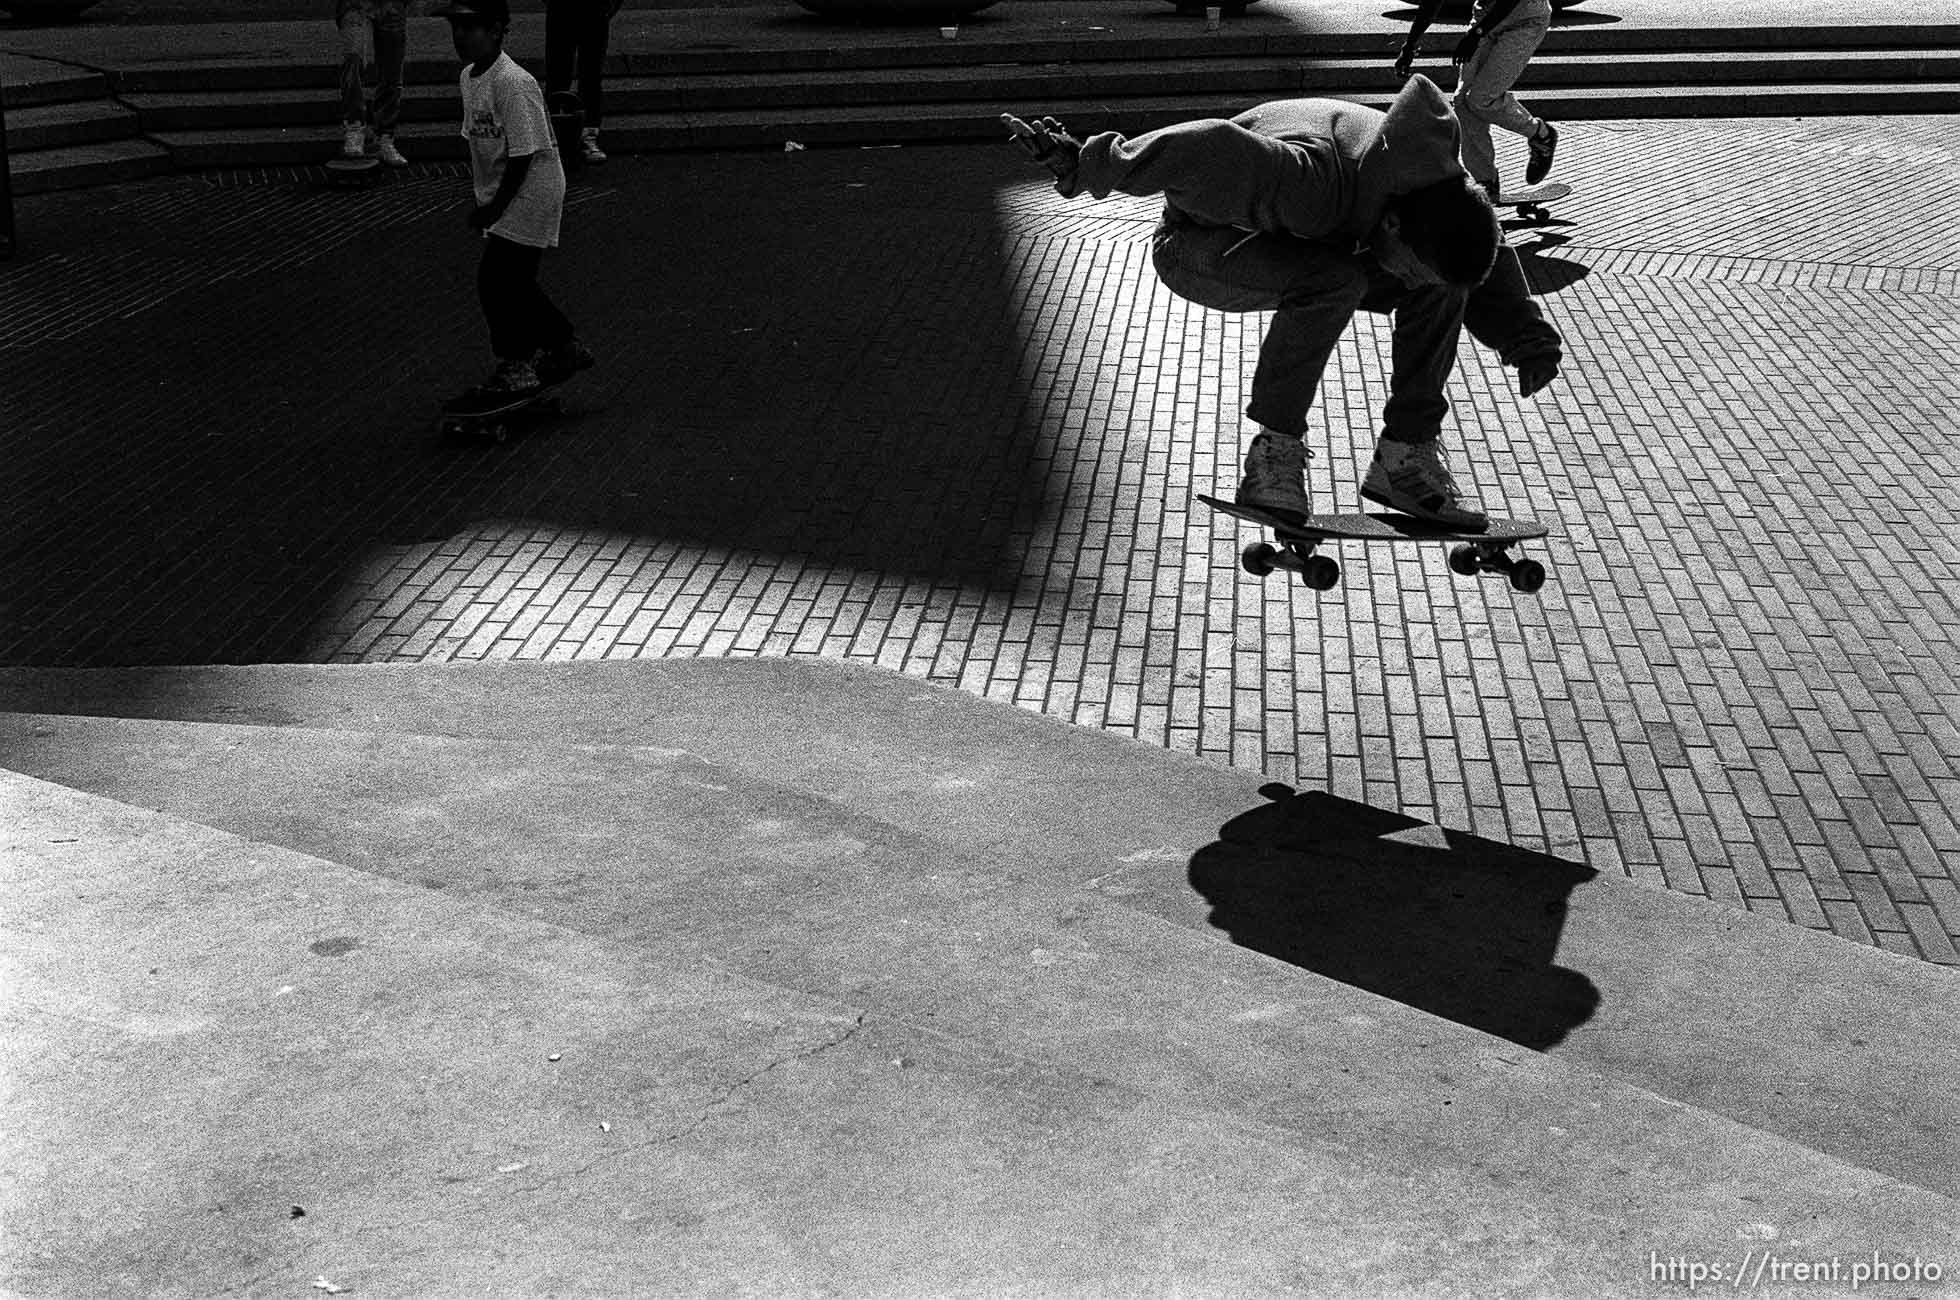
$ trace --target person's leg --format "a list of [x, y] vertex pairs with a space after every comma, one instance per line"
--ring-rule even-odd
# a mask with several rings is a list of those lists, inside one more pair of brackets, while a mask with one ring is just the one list
[[1262, 429], [1252, 440], [1237, 500], [1298, 517], [1311, 512], [1304, 484], [1305, 426], [1328, 361], [1368, 284], [1354, 260], [1327, 246], [1284, 236], [1256, 235], [1230, 228], [1167, 220], [1156, 234], [1153, 260], [1161, 280], [1176, 294], [1202, 306], [1228, 312], [1273, 311], [1261, 348], [1245, 415]]
[[579, 90], [585, 127], [596, 130], [603, 122], [603, 76], [609, 36], [610, 0], [584, 0], [585, 10], [581, 17], [578, 53], [578, 68]]
[[538, 294], [536, 277], [542, 250], [493, 235], [486, 237], [478, 271], [477, 289], [490, 334], [492, 350], [498, 362], [497, 373], [488, 386], [515, 389], [536, 386], [537, 379], [531, 363], [538, 347], [532, 314]]
[[544, 88], [547, 95], [569, 90], [571, 86], [578, 38], [578, 20], [581, 0], [545, 0], [546, 75]]
[[340, 0], [336, 10], [337, 26], [341, 37], [342, 55], [339, 71], [339, 84], [343, 133], [343, 156], [358, 158], [362, 155], [362, 135], [367, 115], [366, 95], [363, 81], [364, 69], [370, 58], [372, 45], [371, 28], [363, 6], [358, 0]]
[[377, 69], [377, 86], [373, 111], [373, 127], [381, 141], [384, 161], [396, 166], [405, 161], [393, 147], [400, 118], [404, 92], [404, 73], [407, 33], [406, 0], [380, 0], [373, 23], [375, 61]]
[[1494, 126], [1528, 137], [1537, 134], [1542, 123], [1526, 109], [1512, 92], [1549, 29], [1549, 7], [1520, 8], [1494, 31], [1488, 34], [1462, 69], [1454, 104], [1463, 135], [1462, 159], [1469, 174], [1496, 197], [1498, 174], [1490, 130]]
[[1442, 421], [1449, 408], [1443, 391], [1454, 368], [1468, 294], [1460, 288], [1439, 285], [1408, 287], [1383, 273], [1373, 278], [1363, 308], [1393, 313], [1390, 395], [1384, 408], [1382, 436], [1361, 488], [1365, 498], [1406, 514], [1455, 527], [1481, 529], [1487, 516], [1462, 497], [1443, 459], [1441, 444]]

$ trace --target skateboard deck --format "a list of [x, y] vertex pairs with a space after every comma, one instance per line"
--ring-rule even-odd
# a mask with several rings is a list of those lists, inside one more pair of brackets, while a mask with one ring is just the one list
[[470, 389], [445, 403], [437, 422], [437, 435], [447, 437], [476, 437], [499, 443], [506, 440], [517, 423], [522, 420], [563, 414], [562, 402], [555, 391], [560, 381], [542, 384], [538, 389], [522, 394], [489, 394], [478, 388]]
[[1549, 214], [1545, 205], [1569, 196], [1572, 192], [1572, 186], [1566, 182], [1548, 181], [1541, 184], [1504, 192], [1492, 198], [1496, 207], [1514, 207], [1523, 219], [1540, 221], [1548, 219]]
[[329, 180], [336, 185], [351, 186], [369, 183], [379, 178], [381, 171], [381, 163], [379, 157], [364, 157], [356, 160], [337, 156], [325, 163]]
[[1548, 527], [1535, 521], [1491, 518], [1483, 531], [1465, 531], [1387, 511], [1311, 515], [1298, 523], [1264, 510], [1199, 494], [1198, 500], [1213, 510], [1270, 528], [1279, 546], [1262, 541], [1247, 547], [1240, 556], [1245, 570], [1263, 578], [1279, 567], [1298, 572], [1309, 588], [1328, 591], [1340, 582], [1338, 562], [1316, 551], [1327, 542], [1405, 543], [1420, 542], [1453, 543], [1448, 562], [1454, 572], [1466, 576], [1493, 572], [1505, 574], [1514, 588], [1527, 594], [1541, 589], [1547, 575], [1542, 563], [1510, 554], [1510, 548], [1521, 542], [1548, 536]]

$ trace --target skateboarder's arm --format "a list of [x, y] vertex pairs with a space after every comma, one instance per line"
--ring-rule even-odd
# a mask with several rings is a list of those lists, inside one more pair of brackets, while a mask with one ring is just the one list
[[1069, 197], [1085, 192], [1100, 199], [1115, 191], [1136, 196], [1162, 194], [1173, 208], [1200, 223], [1315, 239], [1328, 237], [1346, 214], [1348, 182], [1329, 142], [1279, 140], [1219, 118], [1182, 123], [1129, 139], [1110, 131], [1084, 141], [1074, 174], [1061, 191]]
[[1515, 250], [1503, 247], [1486, 281], [1470, 294], [1465, 306], [1464, 326], [1478, 342], [1497, 351], [1502, 361], [1518, 370], [1521, 396], [1530, 397], [1555, 379], [1562, 361], [1562, 339], [1532, 296]]

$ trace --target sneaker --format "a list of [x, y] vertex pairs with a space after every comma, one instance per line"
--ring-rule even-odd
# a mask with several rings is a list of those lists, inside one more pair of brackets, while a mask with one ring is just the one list
[[1361, 486], [1362, 497], [1414, 518], [1452, 528], [1479, 532], [1487, 526], [1487, 516], [1472, 504], [1465, 502], [1442, 456], [1440, 439], [1413, 444], [1382, 440]]
[[1312, 456], [1301, 438], [1264, 430], [1252, 439], [1245, 462], [1245, 473], [1235, 499], [1238, 504], [1276, 513], [1294, 520], [1305, 520], [1312, 512], [1304, 483], [1305, 462]]
[[1009, 114], [1001, 114], [1001, 121], [1009, 129], [1011, 138], [1035, 160], [1047, 167], [1061, 183], [1066, 184], [1075, 174], [1082, 145], [1053, 116], [1030, 123]]
[[366, 142], [366, 128], [360, 123], [346, 123], [343, 127], [343, 140], [341, 155], [346, 160], [360, 160], [365, 156]]
[[598, 127], [585, 127], [581, 129], [580, 148], [582, 160], [586, 163], [595, 165], [604, 164], [609, 157], [601, 148], [598, 141]]
[[400, 152], [393, 134], [378, 135], [377, 144], [378, 155], [383, 163], [392, 167], [405, 167], [408, 163], [406, 157]]
[[478, 390], [485, 395], [512, 395], [525, 393], [541, 387], [539, 375], [530, 363], [518, 361], [500, 360], [491, 376]]
[[1543, 181], [1552, 168], [1558, 140], [1558, 133], [1551, 123], [1541, 119], [1539, 129], [1528, 139], [1529, 159], [1526, 175], [1526, 183], [1534, 186]]
[[590, 368], [596, 363], [595, 355], [575, 338], [557, 347], [541, 352], [534, 365], [540, 383], [562, 382], [576, 372]]

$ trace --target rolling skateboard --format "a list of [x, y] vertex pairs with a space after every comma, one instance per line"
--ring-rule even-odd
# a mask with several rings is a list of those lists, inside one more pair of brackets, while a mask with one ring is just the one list
[[1197, 499], [1214, 510], [1271, 528], [1279, 546], [1262, 541], [1246, 547], [1240, 555], [1245, 570], [1263, 578], [1279, 567], [1297, 572], [1308, 587], [1320, 591], [1332, 589], [1340, 582], [1340, 567], [1332, 557], [1315, 553], [1325, 542], [1345, 540], [1375, 543], [1453, 542], [1448, 565], [1457, 574], [1504, 573], [1515, 590], [1528, 594], [1540, 590], [1546, 579], [1546, 569], [1534, 559], [1512, 556], [1509, 549], [1520, 542], [1548, 536], [1547, 526], [1532, 521], [1491, 518], [1483, 532], [1468, 532], [1388, 512], [1313, 515], [1297, 525], [1264, 510], [1201, 495]]
[[379, 157], [367, 157], [352, 159], [337, 154], [325, 164], [329, 181], [336, 186], [350, 188], [372, 183], [379, 179], [382, 169]]
[[519, 421], [555, 416], [563, 413], [562, 401], [555, 391], [558, 381], [544, 383], [537, 389], [522, 394], [490, 393], [480, 388], [470, 389], [445, 403], [437, 422], [438, 436], [480, 438], [496, 443], [504, 442]]
[[1548, 181], [1537, 185], [1504, 192], [1492, 199], [1496, 207], [1515, 207], [1520, 217], [1529, 221], [1549, 221], [1549, 213], [1545, 205], [1564, 198], [1572, 193], [1571, 184], [1555, 181]]

